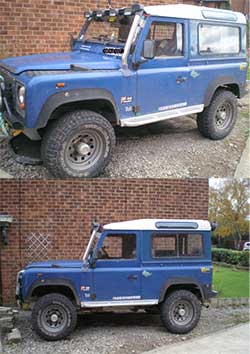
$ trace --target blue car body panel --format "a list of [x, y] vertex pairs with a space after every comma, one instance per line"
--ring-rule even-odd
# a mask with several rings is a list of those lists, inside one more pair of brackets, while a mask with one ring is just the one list
[[[166, 286], [180, 282], [194, 284], [202, 290], [205, 286], [211, 288], [212, 280], [211, 241], [211, 231], [192, 231], [192, 233], [198, 233], [202, 235], [203, 251], [202, 256], [196, 257], [170, 257], [157, 259], [152, 257], [151, 252], [151, 235], [154, 231], [116, 230], [117, 235], [131, 234], [132, 233], [136, 235], [136, 257], [133, 259], [96, 259], [93, 268], [89, 263], [86, 267], [81, 260], [60, 260], [31, 263], [24, 270], [22, 281], [22, 301], [28, 302], [34, 289], [39, 286], [60, 285], [69, 286], [73, 291], [79, 305], [98, 302], [115, 302], [124, 299], [138, 300], [142, 301], [153, 300], [156, 304], [160, 299]], [[102, 232], [95, 250], [100, 250], [103, 244], [105, 237], [110, 233], [109, 229]], [[172, 231], [163, 231], [164, 234], [174, 232]], [[188, 231], [183, 231], [181, 233], [188, 233]]]
[[93, 52], [89, 52], [77, 50], [70, 52], [65, 52], [42, 54], [36, 54], [28, 56], [23, 56], [4, 59], [0, 62], [7, 68], [14, 74], [19, 74], [26, 71], [41, 70], [69, 70], [71, 65], [83, 65], [88, 68], [93, 69], [119, 69], [120, 65], [120, 60], [115, 57], [113, 57], [96, 52], [96, 47], [94, 44], [92, 51]]
[[[158, 112], [162, 112], [181, 107], [198, 107], [197, 113], [210, 103], [211, 98], [217, 87], [230, 84], [237, 85], [231, 90], [239, 96], [243, 90], [245, 85], [247, 68], [246, 61], [246, 25], [219, 21], [219, 25], [236, 26], [240, 29], [240, 46], [239, 53], [232, 55], [211, 55], [198, 53], [198, 46], [199, 38], [198, 31], [199, 25], [205, 23], [218, 24], [218, 21], [198, 20], [150, 16], [146, 19], [144, 27], [138, 37], [134, 51], [128, 57], [128, 71], [125, 75], [121, 65], [121, 55], [110, 55], [102, 53], [105, 45], [92, 42], [78, 40], [75, 44], [72, 52], [62, 53], [42, 54], [5, 59], [0, 62], [0, 69], [8, 70], [16, 81], [26, 86], [26, 109], [20, 120], [25, 128], [39, 129], [46, 125], [50, 117], [45, 117], [42, 124], [40, 118], [41, 113], [48, 103], [50, 98], [59, 93], [66, 95], [74, 90], [93, 89], [105, 90], [112, 98], [117, 116], [116, 120], [119, 125], [126, 125], [126, 119]], [[147, 36], [150, 26], [153, 21], [162, 22], [181, 23], [183, 27], [183, 56], [175, 57], [156, 57], [150, 60], [143, 60], [142, 55], [143, 44]], [[72, 65], [84, 67], [87, 71], [75, 71], [70, 69]], [[55, 87], [58, 82], [62, 82], [66, 85], [61, 88]], [[122, 49], [123, 45], [114, 46]], [[113, 47], [111, 43], [107, 47]], [[82, 96], [78, 100], [84, 100]]]
[[[210, 232], [205, 232], [202, 234], [203, 238], [203, 242], [204, 254], [200, 257], [191, 257], [183, 258], [172, 257], [164, 259], [162, 258], [157, 260], [152, 258], [150, 253], [151, 247], [151, 239], [150, 237], [152, 232], [149, 231], [144, 233], [144, 237], [142, 239], [142, 248], [143, 252], [142, 257], [142, 269], [152, 274], [148, 277], [142, 276], [142, 297], [148, 299], [156, 299], [160, 298], [162, 290], [167, 283], [174, 283], [181, 279], [188, 279], [192, 282], [199, 284], [201, 287], [212, 283], [212, 272], [211, 249], [211, 237]], [[208, 270], [205, 274], [201, 271], [204, 266]], [[165, 230], [163, 234], [167, 234]]]

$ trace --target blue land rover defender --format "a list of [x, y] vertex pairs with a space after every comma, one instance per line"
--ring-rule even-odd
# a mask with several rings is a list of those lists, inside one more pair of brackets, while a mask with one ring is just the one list
[[76, 325], [77, 313], [88, 311], [101, 311], [107, 308], [122, 308], [135, 310], [142, 309], [150, 313], [160, 313], [163, 324], [170, 331], [174, 333], [186, 333], [192, 330], [199, 322], [202, 304], [207, 306], [211, 297], [215, 296], [216, 292], [212, 290], [211, 233], [215, 225], [203, 220], [182, 220], [142, 219], [108, 224], [102, 227], [98, 224], [93, 224], [91, 236], [85, 252], [80, 260], [57, 260], [29, 264], [18, 273], [17, 280], [16, 296], [20, 305], [28, 303], [32, 309], [32, 323], [35, 330], [40, 336], [48, 340], [56, 340], [64, 338], [69, 335]]
[[243, 96], [247, 70], [246, 53], [246, 20], [243, 14], [231, 11], [186, 5], [141, 6], [137, 4], [129, 8], [108, 9], [85, 12], [85, 22], [77, 38], [71, 38], [71, 51], [67, 52], [8, 58], [0, 61], [0, 125], [5, 132], [14, 130], [15, 135], [20, 132], [33, 141], [41, 141], [40, 154], [42, 162], [55, 177], [93, 177], [99, 174], [109, 162], [115, 143], [115, 126], [128, 127], [135, 127], [185, 115], [197, 114], [197, 123], [199, 131], [206, 137], [212, 139], [222, 139], [230, 133], [235, 123], [237, 115], [237, 99]]

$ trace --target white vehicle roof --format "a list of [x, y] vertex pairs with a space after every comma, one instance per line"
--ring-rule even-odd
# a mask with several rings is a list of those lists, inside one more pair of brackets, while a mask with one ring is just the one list
[[176, 18], [189, 19], [204, 20], [219, 21], [223, 21], [227, 22], [234, 23], [246, 24], [246, 19], [243, 13], [228, 10], [224, 10], [206, 7], [192, 5], [178, 4], [173, 5], [164, 5], [148, 6], [144, 7], [145, 12], [150, 15], [154, 16], [158, 16]]
[[[193, 229], [188, 228], [180, 228], [183, 230], [191, 230], [196, 231], [200, 230], [205, 231], [210, 231], [211, 229], [211, 225], [209, 221], [205, 220], [183, 219], [139, 219], [135, 220], [127, 221], [111, 223], [103, 226], [105, 230], [158, 230], [171, 230], [171, 226], [166, 228], [162, 227], [156, 227], [157, 222], [158, 223], [176, 223], [174, 224], [183, 223], [195, 223], [197, 224], [197, 228]], [[172, 229], [180, 229], [177, 227], [173, 227]]]

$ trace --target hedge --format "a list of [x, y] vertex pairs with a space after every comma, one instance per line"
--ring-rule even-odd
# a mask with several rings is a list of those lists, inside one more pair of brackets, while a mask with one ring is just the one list
[[218, 262], [224, 262], [229, 264], [242, 266], [247, 267], [249, 267], [249, 255], [250, 255], [249, 251], [239, 251], [227, 249], [219, 248], [213, 248], [212, 251], [212, 260]]

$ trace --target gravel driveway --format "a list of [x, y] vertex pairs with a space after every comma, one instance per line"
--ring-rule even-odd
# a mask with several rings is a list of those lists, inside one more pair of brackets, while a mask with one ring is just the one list
[[139, 353], [166, 344], [171, 344], [180, 341], [184, 341], [197, 336], [217, 331], [249, 320], [249, 312], [247, 307], [242, 307], [236, 308], [228, 307], [223, 309], [215, 308], [203, 309], [200, 323], [189, 335], [175, 335], [167, 332], [162, 325], [158, 315], [150, 315], [143, 312], [133, 313], [113, 313], [85, 315], [79, 317], [77, 327], [69, 339], [56, 342], [47, 342], [39, 338], [32, 330], [30, 324], [30, 314], [21, 311], [17, 323], [23, 337], [21, 344], [4, 345], [4, 353], [9, 354], [87, 354], [124, 354]]
[[[156, 178], [173, 177], [178, 178], [193, 177], [197, 176], [202, 177], [232, 177], [243, 151], [249, 130], [248, 96], [246, 95], [240, 102], [240, 113], [235, 127], [233, 131], [226, 139], [219, 141], [213, 141], [205, 138], [198, 133], [195, 119], [190, 117], [181, 117], [165, 121], [136, 128], [121, 128], [117, 129], [117, 145], [111, 162], [100, 177], [115, 177]], [[16, 177], [29, 178], [52, 178], [43, 166], [24, 166], [15, 162], [11, 156], [6, 140], [0, 143], [0, 169]]]

